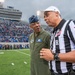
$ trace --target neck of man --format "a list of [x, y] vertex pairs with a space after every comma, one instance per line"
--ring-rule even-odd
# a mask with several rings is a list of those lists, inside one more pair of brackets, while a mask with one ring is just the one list
[[62, 19], [63, 18], [60, 18], [56, 20], [56, 23], [54, 28], [58, 26]]

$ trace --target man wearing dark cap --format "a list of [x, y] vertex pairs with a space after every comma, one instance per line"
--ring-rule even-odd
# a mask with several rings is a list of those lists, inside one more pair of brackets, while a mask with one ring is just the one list
[[31, 58], [31, 75], [50, 75], [48, 64], [48, 61], [44, 60], [45, 59], [40, 59], [40, 50], [43, 48], [48, 48], [49, 50], [50, 44], [50, 34], [42, 28], [41, 28], [38, 17], [33, 15], [29, 18], [30, 28], [32, 28], [34, 32], [30, 35], [29, 40], [30, 44]]

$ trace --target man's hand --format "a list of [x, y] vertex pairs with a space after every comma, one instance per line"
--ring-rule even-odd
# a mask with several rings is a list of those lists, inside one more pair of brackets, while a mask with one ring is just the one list
[[53, 55], [51, 50], [50, 49], [42, 48], [42, 50], [40, 52], [40, 58], [42, 58], [48, 61], [54, 60], [54, 55]]

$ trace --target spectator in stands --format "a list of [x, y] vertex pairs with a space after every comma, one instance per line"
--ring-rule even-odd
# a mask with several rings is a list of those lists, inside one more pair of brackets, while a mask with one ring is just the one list
[[30, 33], [32, 32], [29, 27], [28, 24], [24, 23], [26, 22], [19, 21], [15, 21], [8, 19], [0, 19], [0, 42], [28, 42], [29, 39], [28, 38]]
[[49, 69], [48, 66], [48, 62], [46, 60], [42, 59], [40, 59], [40, 50], [43, 48], [49, 48], [50, 46], [50, 34], [42, 28], [41, 28], [38, 17], [34, 15], [33, 15], [29, 18], [30, 28], [33, 29], [34, 32], [30, 35], [29, 40], [30, 44], [31, 58], [31, 75], [50, 75]]

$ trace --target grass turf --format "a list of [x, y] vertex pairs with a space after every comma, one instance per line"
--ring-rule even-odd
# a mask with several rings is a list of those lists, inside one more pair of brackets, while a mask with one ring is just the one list
[[30, 50], [26, 49], [21, 49], [23, 50], [19, 49], [21, 50], [18, 49], [16, 50], [0, 50], [0, 75], [30, 75]]

